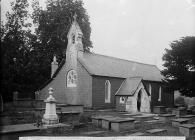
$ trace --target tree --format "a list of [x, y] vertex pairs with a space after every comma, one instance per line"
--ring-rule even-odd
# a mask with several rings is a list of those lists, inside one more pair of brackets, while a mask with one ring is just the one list
[[38, 65], [40, 65], [39, 72], [43, 76], [42, 79], [42, 83], [44, 80], [44, 82], [50, 78], [51, 68], [51, 62], [55, 54], [59, 63], [64, 59], [65, 59], [65, 53], [68, 41], [67, 38], [67, 34], [69, 30], [71, 24], [73, 20], [73, 16], [76, 12], [77, 16], [77, 21], [79, 24], [83, 33], [83, 46], [85, 51], [90, 51], [91, 46], [92, 48], [92, 43], [90, 39], [91, 29], [90, 25], [89, 18], [81, 0], [48, 0], [47, 3], [46, 10], [43, 10], [39, 5], [38, 1], [34, 0], [32, 6], [34, 10], [32, 17], [33, 18], [33, 22], [36, 28], [35, 27], [35, 32], [37, 37], [37, 41], [33, 46], [33, 50], [34, 56], [35, 54], [38, 60], [39, 58]]
[[171, 90], [179, 90], [183, 95], [190, 96], [195, 96], [195, 86], [194, 88], [195, 80], [195, 37], [191, 36], [186, 36], [188, 37], [184, 37], [179, 40], [177, 40], [173, 41], [170, 45], [171, 49], [165, 49], [165, 53], [162, 58], [164, 62], [163, 66], [166, 68], [162, 71], [162, 73], [165, 77]]
[[91, 29], [89, 21], [89, 18], [81, 0], [48, 0], [47, 2], [47, 6], [46, 10], [41, 10], [41, 7], [40, 9], [36, 0], [34, 2], [34, 6], [32, 6], [36, 9], [33, 15], [34, 23], [35, 23], [39, 26], [36, 30], [37, 36], [41, 43], [51, 60], [54, 54], [58, 56], [59, 62], [64, 57], [67, 44], [67, 37], [66, 37], [70, 27], [73, 17], [74, 14], [76, 13], [78, 16], [77, 20], [80, 26], [83, 33], [83, 43], [84, 49], [85, 51], [89, 51], [92, 46], [92, 44], [90, 40]]
[[[65, 52], [67, 44], [67, 40], [66, 36], [72, 21], [72, 17], [75, 12], [78, 16], [77, 20], [83, 32], [83, 42], [85, 51], [89, 51], [92, 46], [90, 39], [91, 27], [90, 29], [89, 17], [83, 7], [83, 4], [81, 0], [48, 0], [46, 10], [43, 10], [39, 5], [38, 0], [33, 0], [32, 5], [33, 10], [33, 14], [31, 16], [28, 12], [29, 5], [27, 0], [17, 0], [11, 3], [12, 11], [6, 14], [7, 20], [5, 24], [1, 24], [1, 62], [2, 66], [1, 79], [1, 90], [2, 96], [4, 101], [12, 100], [12, 95], [13, 91], [18, 91], [21, 93], [26, 93], [22, 95], [28, 97], [30, 92], [32, 96], [33, 94], [38, 88], [50, 78], [51, 68], [51, 62], [54, 54], [58, 57], [58, 62], [65, 58]], [[33, 19], [33, 28], [31, 27], [31, 23], [28, 22], [29, 17]], [[32, 29], [36, 29], [33, 34]]]
[[1, 59], [2, 69], [1, 78], [2, 76], [1, 83], [1, 91], [3, 94], [3, 99], [6, 100], [10, 100], [12, 96], [11, 93], [16, 90], [20, 91], [26, 88], [27, 82], [26, 77], [27, 74], [24, 73], [28, 71], [28, 67], [29, 53], [31, 49], [30, 40], [30, 36], [31, 32], [30, 30], [31, 24], [27, 22], [26, 22], [29, 17], [28, 11], [28, 7], [29, 5], [27, 0], [15, 0], [17, 1], [11, 3], [12, 8], [12, 12], [7, 12], [6, 16], [8, 21], [4, 24], [6, 25], [1, 24]]

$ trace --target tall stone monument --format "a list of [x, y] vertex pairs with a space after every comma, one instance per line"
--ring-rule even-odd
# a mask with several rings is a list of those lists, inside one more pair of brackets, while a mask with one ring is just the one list
[[53, 96], [53, 88], [50, 87], [49, 90], [49, 96], [44, 102], [46, 103], [45, 114], [44, 113], [43, 118], [42, 120], [43, 124], [50, 125], [59, 123], [59, 121], [58, 117], [56, 113], [56, 100]]

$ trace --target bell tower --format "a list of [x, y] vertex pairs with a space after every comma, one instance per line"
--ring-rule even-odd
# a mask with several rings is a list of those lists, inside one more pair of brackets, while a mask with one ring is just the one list
[[67, 35], [68, 40], [68, 44], [66, 52], [66, 63], [70, 63], [70, 67], [72, 68], [76, 68], [77, 62], [77, 55], [78, 51], [83, 51], [83, 46], [82, 42], [83, 34], [76, 20], [77, 20], [77, 16], [76, 13], [73, 17], [73, 21], [71, 25], [70, 29]]
[[78, 53], [79, 51], [83, 51], [83, 47], [82, 40], [83, 34], [77, 22], [77, 16], [76, 13], [73, 17], [73, 21], [70, 28], [68, 33], [67, 35], [68, 43], [66, 53], [66, 64], [65, 64], [67, 69], [66, 80], [66, 88], [68, 89], [68, 93], [66, 93], [67, 99], [67, 103], [70, 104], [80, 104], [80, 99], [78, 91], [78, 83], [77, 66], [77, 61]]

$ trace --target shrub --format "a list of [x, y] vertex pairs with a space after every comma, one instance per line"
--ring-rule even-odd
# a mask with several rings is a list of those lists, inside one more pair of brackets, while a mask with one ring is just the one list
[[175, 106], [180, 107], [186, 107], [186, 105], [185, 101], [183, 97], [180, 96], [176, 98], [174, 102], [175, 104]]

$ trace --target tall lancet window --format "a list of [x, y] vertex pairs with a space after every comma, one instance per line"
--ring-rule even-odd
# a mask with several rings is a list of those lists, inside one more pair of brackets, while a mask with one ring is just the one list
[[75, 35], [73, 33], [72, 38], [72, 44], [76, 43], [75, 42]]
[[149, 91], [150, 95], [149, 98], [151, 102], [152, 91], [152, 87], [150, 83], [149, 86]]
[[67, 87], [76, 87], [77, 86], [76, 83], [77, 78], [77, 74], [75, 70], [70, 70], [67, 75]]
[[159, 86], [159, 96], [158, 100], [160, 103], [162, 96], [161, 98], [162, 94], [161, 96], [162, 92], [161, 86]]
[[110, 100], [111, 96], [111, 84], [109, 80], [106, 80], [105, 85], [105, 103], [110, 103], [111, 99]]
[[149, 90], [150, 96], [152, 92], [152, 88], [150, 83], [149, 86]]

